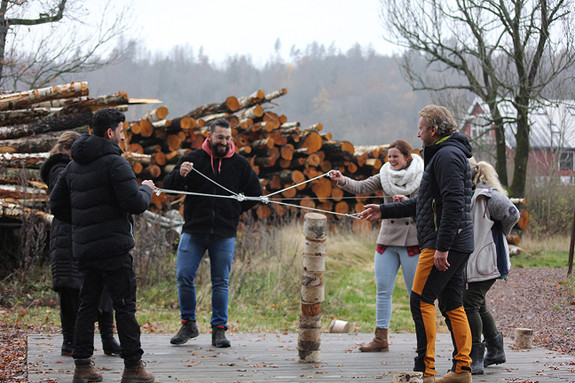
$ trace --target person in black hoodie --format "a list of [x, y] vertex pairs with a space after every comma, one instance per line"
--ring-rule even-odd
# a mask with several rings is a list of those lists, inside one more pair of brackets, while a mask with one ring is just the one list
[[[417, 343], [414, 371], [424, 372], [424, 383], [471, 382], [470, 354], [472, 342], [470, 329], [462, 302], [462, 293], [464, 286], [464, 272], [467, 259], [473, 251], [473, 230], [470, 208], [472, 192], [471, 172], [468, 160], [471, 156], [471, 147], [466, 136], [456, 131], [456, 124], [450, 112], [443, 106], [428, 105], [419, 112], [418, 136], [423, 143], [424, 172], [417, 197], [397, 203], [377, 205], [368, 205], [359, 217], [373, 221], [383, 218], [415, 216], [419, 245], [423, 249], [418, 262], [410, 298], [410, 305], [416, 331]], [[436, 334], [435, 303], [437, 299], [442, 313], [451, 332], [454, 345], [452, 369], [443, 378], [435, 379], [435, 338]]]
[[77, 315], [73, 356], [75, 361], [74, 383], [83, 383], [103, 380], [102, 375], [94, 368], [91, 358], [93, 354], [94, 328], [103, 287], [107, 287], [112, 299], [124, 363], [121, 383], [154, 382], [154, 376], [145, 370], [141, 357], [143, 353], [140, 341], [140, 328], [135, 316], [136, 308], [136, 277], [130, 252], [135, 243], [132, 231], [133, 221], [131, 214], [142, 214], [149, 206], [155, 184], [148, 179], [138, 186], [134, 172], [128, 162], [121, 157], [122, 151], [118, 145], [124, 140], [123, 123], [126, 119], [122, 113], [114, 109], [102, 109], [94, 114], [91, 125], [94, 135], [84, 134], [73, 143], [71, 152], [72, 162], [63, 170], [50, 195], [50, 206], [53, 214], [58, 219], [72, 224], [72, 252], [77, 260], [83, 279], [80, 295], [80, 307]]
[[[52, 288], [58, 293], [60, 306], [60, 314], [63, 338], [63, 343], [61, 349], [61, 356], [71, 356], [73, 350], [76, 315], [79, 307], [79, 297], [82, 278], [77, 263], [72, 254], [71, 225], [54, 217], [50, 232], [50, 257], [52, 277]], [[71, 160], [71, 146], [80, 134], [73, 131], [66, 131], [60, 135], [55, 146], [50, 150], [50, 156], [42, 165], [40, 169], [41, 177], [50, 191], [56, 183], [58, 177]], [[112, 302], [108, 292], [104, 291], [100, 305], [100, 309], [98, 313], [98, 321], [104, 353], [111, 356], [120, 355], [121, 347], [113, 337], [114, 324]]]
[[[170, 339], [172, 344], [182, 344], [199, 335], [196, 320], [196, 297], [194, 281], [196, 273], [204, 254], [207, 249], [210, 259], [212, 290], [212, 345], [216, 347], [230, 347], [230, 342], [225, 336], [228, 317], [228, 279], [234, 254], [236, 231], [240, 215], [255, 205], [258, 201], [194, 195], [186, 195], [184, 205], [184, 224], [177, 254], [177, 277], [182, 326], [177, 334]], [[262, 196], [262, 191], [258, 177], [246, 159], [235, 153], [230, 125], [226, 119], [218, 119], [213, 122], [201, 149], [185, 155], [176, 166], [164, 179], [164, 188], [224, 196], [229, 196], [233, 193], [248, 196]]]

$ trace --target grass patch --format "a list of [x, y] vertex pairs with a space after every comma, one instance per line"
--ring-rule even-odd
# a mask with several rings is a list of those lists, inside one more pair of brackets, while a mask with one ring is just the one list
[[[231, 331], [248, 332], [295, 332], [298, 328], [304, 240], [301, 221], [284, 225], [277, 223], [272, 226], [257, 225], [239, 232], [230, 282], [229, 324]], [[322, 305], [322, 327], [327, 329], [332, 319], [344, 320], [355, 324], [353, 328], [355, 332], [372, 333], [375, 327], [375, 299], [376, 287], [373, 272], [373, 258], [378, 229], [358, 234], [339, 222], [330, 224], [326, 247], [325, 299]], [[139, 278], [137, 317], [144, 333], [175, 333], [180, 326], [176, 276], [176, 262], [174, 240], [161, 240], [149, 233], [138, 238], [139, 249], [134, 250], [134, 258]], [[10, 326], [37, 332], [59, 332], [60, 323], [57, 293], [51, 290], [50, 266], [46, 263], [35, 266], [30, 274], [16, 272], [2, 281], [0, 292], [0, 311], [3, 322]], [[521, 268], [567, 268], [569, 239], [562, 237], [533, 238], [526, 234], [520, 245], [525, 252], [512, 258], [512, 267]], [[414, 331], [409, 305], [409, 300], [400, 268], [393, 297], [393, 313], [389, 330], [394, 333]], [[200, 332], [210, 332], [211, 300], [211, 286], [209, 274], [209, 262], [206, 257], [202, 262], [196, 278], [198, 308], [197, 315]], [[443, 319], [437, 310], [438, 331], [447, 332]], [[573, 278], [563, 281], [575, 295], [575, 283]], [[153, 238], [153, 244], [143, 243], [144, 238]]]
[[544, 236], [537, 236], [527, 233], [521, 240], [520, 246], [523, 251], [519, 254], [511, 258], [512, 267], [523, 268], [563, 268], [568, 269], [569, 249], [570, 238], [558, 235]]

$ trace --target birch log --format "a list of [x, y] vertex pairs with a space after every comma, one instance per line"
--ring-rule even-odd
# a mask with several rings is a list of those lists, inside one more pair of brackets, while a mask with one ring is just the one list
[[8, 110], [23, 109], [29, 107], [33, 104], [55, 99], [79, 97], [88, 95], [88, 82], [72, 82], [72, 83], [50, 87], [30, 90], [21, 92], [4, 95], [0, 96], [0, 110]]
[[301, 306], [300, 323], [298, 335], [298, 350], [300, 362], [313, 363], [320, 361], [321, 329], [321, 303], [324, 299], [324, 292], [323, 273], [325, 269], [325, 249], [327, 233], [327, 220], [326, 216], [315, 213], [310, 213], [305, 215], [304, 222], [304, 235], [306, 240], [304, 250], [303, 259], [303, 272], [301, 292]]

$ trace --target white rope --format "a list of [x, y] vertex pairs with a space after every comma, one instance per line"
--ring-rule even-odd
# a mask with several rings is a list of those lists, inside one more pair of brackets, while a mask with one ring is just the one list
[[348, 214], [350, 213], [341, 213], [320, 209], [287, 203], [276, 200], [268, 199], [269, 195], [261, 196], [246, 196], [240, 193], [235, 195], [217, 195], [195, 192], [157, 188], [156, 187], [155, 192], [158, 196], [161, 193], [191, 195], [198, 196], [233, 199], [237, 200], [240, 202], [247, 200], [252, 201], [256, 201], [261, 202], [265, 204], [273, 203], [285, 206], [295, 207], [297, 208], [310, 210], [323, 213], [344, 216], [356, 219], [360, 219], [356, 216], [360, 213]]
[[351, 214], [347, 213], [341, 213], [325, 210], [298, 205], [286, 203], [284, 202], [269, 200], [269, 202], [274, 203], [281, 205], [294, 207], [298, 208], [303, 209], [319, 212], [336, 215], [344, 216], [356, 219], [360, 219], [360, 218], [356, 216], [360, 214], [358, 213]]
[[205, 175], [198, 170], [196, 169], [192, 166], [192, 168], [190, 168], [200, 175], [213, 183], [218, 186], [225, 190], [231, 194], [236, 195], [238, 195], [239, 194], [232, 191], [221, 185], [214, 180]]
[[288, 206], [320, 212], [330, 214], [344, 216], [359, 219], [357, 216], [359, 213], [350, 214], [346, 213], [339, 213], [331, 211], [292, 204], [269, 199], [269, 197], [301, 185], [329, 175], [331, 171], [313, 178], [264, 196], [246, 196], [241, 193], [236, 193], [226, 188], [202, 173], [193, 167], [191, 169], [213, 183], [230, 193], [232, 195], [223, 195], [209, 194], [194, 192], [156, 188], [156, 195], [163, 193], [180, 194], [209, 197], [235, 199], [241, 202], [247, 200], [261, 202], [265, 204], [274, 203], [286, 206]]
[[323, 177], [330, 174], [331, 171], [330, 171], [326, 173], [315, 177], [311, 179], [305, 181], [291, 186], [267, 195], [267, 197], [274, 196], [272, 195], [278, 194], [291, 189], [297, 187], [306, 183], [311, 182], [315, 180]]

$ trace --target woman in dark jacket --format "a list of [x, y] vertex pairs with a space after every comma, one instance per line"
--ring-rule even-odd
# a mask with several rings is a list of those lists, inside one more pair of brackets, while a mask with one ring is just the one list
[[[73, 256], [72, 251], [71, 225], [54, 217], [50, 233], [50, 259], [53, 282], [52, 287], [59, 294], [61, 326], [62, 325], [63, 342], [60, 355], [71, 356], [73, 350], [76, 315], [79, 307], [79, 297], [82, 280], [77, 263]], [[73, 131], [66, 131], [59, 138], [56, 144], [50, 152], [50, 156], [41, 167], [41, 177], [51, 191], [56, 182], [58, 177], [71, 160], [70, 153], [72, 144], [80, 135]], [[105, 355], [119, 355], [121, 347], [113, 336], [113, 311], [111, 299], [105, 291], [102, 298], [98, 320]]]

